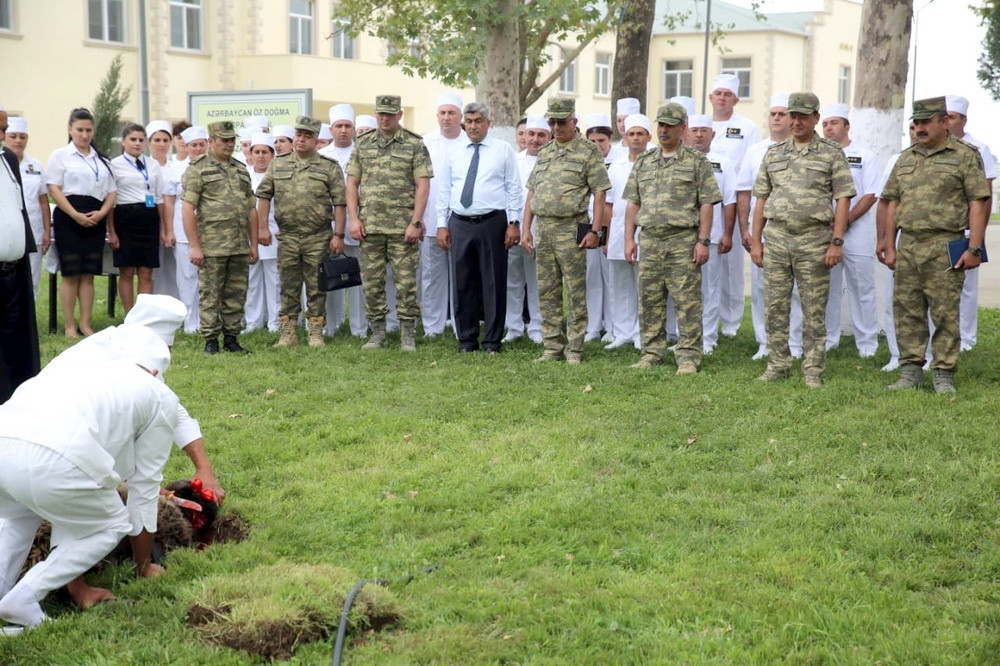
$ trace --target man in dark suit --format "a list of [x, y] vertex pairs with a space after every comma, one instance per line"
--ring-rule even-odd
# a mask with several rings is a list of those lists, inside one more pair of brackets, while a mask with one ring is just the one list
[[[7, 149], [0, 149], [0, 232], [0, 403], [6, 402], [18, 385], [40, 372], [38, 339], [34, 299], [30, 272], [29, 253], [37, 251], [23, 200], [21, 177], [17, 157]], [[0, 105], [0, 143], [3, 139], [8, 125], [6, 111]]]

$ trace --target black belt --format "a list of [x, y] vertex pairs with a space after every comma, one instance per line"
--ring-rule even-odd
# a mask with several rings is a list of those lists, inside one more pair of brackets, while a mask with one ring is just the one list
[[473, 216], [467, 216], [452, 212], [452, 216], [457, 220], [473, 224], [477, 224], [504, 213], [504, 210], [494, 210], [484, 214]]
[[122, 203], [116, 204], [116, 207], [123, 208], [127, 208], [138, 207], [147, 208], [145, 202], [137, 202], [135, 203]]
[[19, 259], [18, 261], [8, 261], [0, 262], [0, 272], [5, 273], [10, 271], [16, 269], [19, 263]]

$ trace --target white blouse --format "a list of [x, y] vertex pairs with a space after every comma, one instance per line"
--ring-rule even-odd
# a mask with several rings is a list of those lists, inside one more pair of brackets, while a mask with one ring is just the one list
[[[269, 211], [268, 225], [272, 238], [270, 246], [265, 246], [258, 244], [258, 251], [259, 259], [277, 259], [278, 245], [278, 236], [279, 228], [275, 218], [275, 207], [272, 199], [272, 204]], [[253, 190], [256, 191], [265, 176], [265, 173], [257, 173], [253, 167], [248, 168]]]
[[104, 202], [110, 192], [116, 192], [117, 188], [108, 165], [101, 160], [94, 149], [90, 149], [89, 155], [82, 155], [71, 142], [65, 146], [56, 150], [51, 154], [46, 171], [46, 184], [61, 186], [63, 195], [87, 195]]
[[142, 169], [140, 170], [135, 159], [123, 154], [111, 160], [112, 171], [114, 175], [118, 193], [116, 204], [129, 204], [144, 203], [147, 193], [152, 194], [156, 204], [163, 204], [163, 174], [160, 166], [154, 159], [144, 156], [140, 157]]

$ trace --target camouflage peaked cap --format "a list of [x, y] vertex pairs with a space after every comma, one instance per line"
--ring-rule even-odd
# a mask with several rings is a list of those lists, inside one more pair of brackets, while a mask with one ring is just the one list
[[914, 101], [912, 108], [912, 119], [917, 120], [922, 120], [929, 119], [937, 115], [945, 115], [947, 111], [946, 99], [943, 95], [938, 97], [930, 98]]
[[669, 103], [659, 107], [657, 113], [656, 119], [657, 123], [662, 123], [673, 126], [683, 124], [687, 119], [687, 113], [685, 108], [681, 104], [675, 103]]
[[214, 138], [229, 139], [235, 139], [237, 134], [233, 122], [229, 121], [217, 121], [209, 124], [207, 128], [210, 137]]
[[395, 114], [401, 112], [401, 100], [400, 96], [390, 95], [380, 95], [376, 97], [376, 104], [375, 113], [384, 113]]
[[544, 116], [549, 119], [566, 119], [575, 114], [575, 100], [562, 98], [552, 98], [548, 100], [547, 110]]
[[322, 123], [318, 120], [307, 116], [298, 116], [295, 122], [294, 129], [299, 130], [307, 131], [317, 135], [320, 131]]
[[819, 113], [820, 103], [818, 98], [815, 94], [808, 92], [797, 92], [789, 95], [789, 99], [787, 109], [788, 113], [796, 113], [809, 115]]

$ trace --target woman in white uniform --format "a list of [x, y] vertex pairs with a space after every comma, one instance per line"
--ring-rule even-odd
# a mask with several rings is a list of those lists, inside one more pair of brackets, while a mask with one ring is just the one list
[[51, 241], [51, 214], [48, 202], [48, 194], [43, 166], [39, 160], [25, 154], [28, 138], [28, 123], [25, 118], [11, 117], [8, 121], [8, 128], [3, 145], [10, 150], [18, 159], [21, 173], [25, 206], [34, 238], [38, 251], [29, 255], [34, 292], [37, 302], [40, 280], [42, 255], [47, 252]]
[[[259, 262], [250, 266], [246, 301], [244, 309], [245, 317], [245, 332], [253, 331], [266, 325], [269, 331], [277, 332], [279, 328], [280, 295], [279, 290], [277, 256], [277, 242], [278, 227], [274, 214], [274, 207], [271, 207], [268, 219], [268, 227], [273, 240], [268, 246], [258, 245]], [[267, 133], [256, 131], [251, 140], [251, 149], [249, 173], [253, 190], [256, 191], [274, 157], [275, 136]]]
[[[175, 238], [169, 217], [164, 216], [161, 228], [161, 242], [158, 250], [159, 258], [159, 266], [153, 269], [153, 293], [167, 295], [177, 298], [175, 244]], [[153, 120], [145, 127], [149, 157], [158, 164], [163, 175], [170, 162], [170, 153], [173, 137], [173, 129], [170, 123], [164, 120]]]

